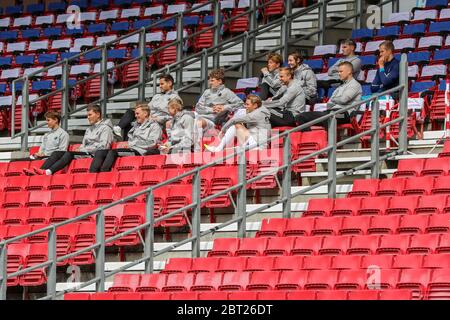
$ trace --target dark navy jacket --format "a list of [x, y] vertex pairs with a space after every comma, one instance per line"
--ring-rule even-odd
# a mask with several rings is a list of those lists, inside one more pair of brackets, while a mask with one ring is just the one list
[[394, 58], [394, 59], [386, 63], [384, 67], [384, 72], [377, 71], [376, 77], [372, 83], [371, 89], [372, 93], [379, 93], [390, 89], [395, 87], [399, 85], [399, 70], [400, 64], [398, 60]]

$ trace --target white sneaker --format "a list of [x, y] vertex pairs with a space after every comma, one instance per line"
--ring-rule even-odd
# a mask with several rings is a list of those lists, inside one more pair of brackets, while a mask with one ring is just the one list
[[122, 129], [118, 126], [114, 126], [113, 128], [113, 132], [116, 137], [119, 138], [120, 138], [121, 141], [123, 137], [122, 136]]
[[213, 153], [217, 152], [217, 148], [213, 146], [210, 146], [206, 144], [204, 144], [205, 149], [208, 151]]

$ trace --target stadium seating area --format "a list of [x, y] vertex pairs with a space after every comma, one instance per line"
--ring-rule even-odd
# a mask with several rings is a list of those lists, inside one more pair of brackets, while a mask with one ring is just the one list
[[[450, 190], [449, 186], [450, 162], [450, 143], [437, 158], [401, 160], [393, 178], [356, 180], [352, 190], [345, 199], [311, 199], [301, 218], [265, 220], [254, 238], [218, 238], [205, 258], [170, 258], [162, 272], [153, 274], [120, 274], [115, 276], [113, 286], [105, 293], [77, 293], [64, 295], [66, 300], [184, 299], [256, 300], [393, 299], [450, 299]], [[0, 164], [0, 241], [78, 216], [103, 204], [118, 200], [139, 190], [177, 176], [193, 167], [221, 158], [222, 154], [186, 154], [182, 161], [172, 161], [168, 156], [123, 157], [116, 163], [111, 173], [87, 174], [91, 159], [74, 160], [66, 172], [52, 176], [25, 177], [22, 172], [23, 167], [38, 166], [40, 162], [13, 162]], [[155, 19], [168, 16], [190, 6], [189, 2], [176, 1], [169, 5], [162, 2], [136, 1], [140, 6], [122, 7], [132, 1], [114, 1], [115, 7], [109, 7], [109, 1], [93, 0], [89, 3], [82, 1], [71, 1], [86, 9], [85, 21], [93, 22], [81, 30], [63, 28], [65, 6], [30, 7], [23, 13], [20, 8], [8, 8], [0, 22], [0, 48], [4, 54], [1, 59], [0, 106], [11, 98], [10, 81], [34, 68], [50, 63], [113, 38], [122, 33], [148, 25]], [[412, 13], [395, 14], [381, 30], [354, 30], [352, 37], [359, 42], [364, 68], [360, 76], [367, 92], [374, 76], [375, 56], [380, 39], [394, 39], [398, 52], [408, 52], [411, 84], [409, 134], [414, 136], [416, 123], [427, 116], [436, 124], [443, 119], [443, 92], [448, 75], [450, 39], [449, 32], [450, 8], [447, 1], [427, 1], [437, 5]], [[47, 258], [46, 234], [39, 234], [8, 246], [8, 274], [44, 262]], [[145, 221], [144, 196], [133, 202], [125, 203], [105, 212], [105, 236], [109, 237], [139, 225]], [[61, 256], [88, 247], [95, 242], [95, 221], [89, 219], [57, 229], [57, 255]], [[191, 180], [187, 178], [155, 192], [155, 216], [159, 216], [191, 203]], [[202, 175], [202, 195], [212, 195], [237, 183], [236, 159], [217, 166]], [[327, 146], [327, 135], [323, 129], [291, 136], [293, 160]], [[280, 163], [280, 140], [263, 156], [249, 157], [247, 178], [251, 178]], [[311, 59], [306, 61], [320, 77], [340, 54], [337, 46], [317, 46]], [[46, 271], [42, 269], [8, 280], [8, 286], [38, 286], [46, 283]], [[173, 37], [174, 21], [151, 32], [148, 39], [150, 51]], [[211, 8], [186, 17], [186, 34], [212, 23]], [[45, 93], [58, 86], [58, 72], [44, 75], [41, 80], [32, 83], [33, 94]], [[74, 79], [92, 74], [98, 55], [72, 66], [71, 73]], [[111, 63], [117, 62], [133, 56], [135, 41], [110, 50]], [[89, 265], [95, 262], [92, 251], [63, 261], [60, 265]], [[187, 226], [189, 217], [187, 213], [177, 215], [156, 226], [164, 228]], [[277, 182], [273, 174], [248, 186], [252, 190], [278, 188]], [[108, 245], [122, 247], [140, 245], [140, 235], [131, 234]], [[207, 209], [231, 207], [232, 203], [227, 195], [204, 204]], [[369, 125], [370, 111], [368, 106], [351, 129], [356, 132]], [[293, 172], [315, 171], [315, 160], [293, 167]], [[136, 81], [123, 70], [115, 76], [123, 86]], [[224, 1], [235, 5], [224, 10], [224, 17], [242, 10], [238, 1]], [[198, 38], [186, 48], [197, 50], [212, 45]], [[86, 92], [94, 92], [78, 88], [73, 97], [86, 99]], [[265, 17], [284, 12], [274, 5]], [[234, 28], [230, 25], [224, 31], [241, 32], [244, 24]], [[172, 60], [152, 59], [148, 62], [168, 64]], [[40, 107], [44, 110], [58, 104], [56, 99], [54, 105], [49, 101]], [[322, 97], [322, 104], [330, 97]]]

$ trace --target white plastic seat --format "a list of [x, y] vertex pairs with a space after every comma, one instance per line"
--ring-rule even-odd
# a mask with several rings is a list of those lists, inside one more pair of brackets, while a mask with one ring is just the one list
[[146, 42], [148, 43], [155, 42], [159, 42], [163, 41], [163, 32], [159, 31], [158, 32], [154, 32], [148, 33], [146, 35]]
[[7, 45], [6, 52], [10, 53], [11, 52], [24, 52], [26, 49], [26, 42], [16, 42], [14, 43], [8, 43]]
[[257, 88], [259, 84], [259, 79], [258, 77], [255, 77], [251, 78], [247, 78], [239, 79], [237, 80], [236, 89], [255, 88]]
[[[94, 66], [93, 72], [95, 73], [99, 73], [101, 69], [101, 65], [100, 63], [96, 63]], [[112, 61], [108, 61], [107, 66], [107, 70], [109, 70], [115, 67], [114, 63]]]
[[166, 14], [168, 15], [172, 15], [177, 13], [186, 11], [187, 7], [186, 4], [171, 4], [173, 5], [168, 5], [167, 8]]
[[106, 36], [98, 37], [96, 41], [96, 46], [99, 46], [104, 44], [115, 40], [116, 38], [117, 40], [117, 35], [109, 35], [111, 36]]
[[367, 74], [365, 82], [368, 83], [372, 83], [374, 80], [376, 76], [377, 72], [377, 70], [369, 70]]
[[231, 0], [222, 0], [221, 2], [220, 0], [221, 6], [221, 8], [222, 10], [227, 9], [234, 9], [235, 7], [235, 1]]
[[366, 80], [366, 72], [363, 70], [361, 70], [358, 76], [357, 80], [360, 81], [361, 81], [365, 82]]
[[118, 42], [122, 45], [131, 44], [135, 44], [139, 43], [139, 34], [135, 34], [133, 35], [119, 41], [121, 42]]
[[155, 15], [163, 15], [163, 11], [164, 9], [162, 5], [158, 6], [155, 6], [147, 7], [144, 12], [144, 17], [151, 17]]
[[383, 40], [379, 40], [377, 41], [373, 41], [367, 42], [364, 51], [366, 53], [372, 53], [378, 51], [379, 49], [380, 44], [384, 41]]
[[412, 16], [411, 12], [407, 12], [392, 13], [390, 16], [390, 17], [387, 22], [388, 24], [397, 23], [407, 22], [411, 20]]
[[[177, 31], [171, 31], [166, 34], [166, 41], [173, 41], [177, 40]], [[188, 37], [188, 33], [187, 30], [183, 30], [183, 39]]]
[[0, 96], [0, 106], [11, 106], [12, 104], [12, 97], [11, 95], [9, 96]]
[[118, 9], [111, 9], [113, 10], [101, 11], [101, 12], [98, 20], [101, 21], [113, 19], [113, 20], [118, 18]]
[[[23, 97], [21, 94], [17, 99], [16, 106], [21, 106], [23, 102]], [[36, 94], [32, 94], [30, 95], [29, 96], [29, 100], [27, 101], [32, 101], [38, 98], [38, 95]]]
[[440, 11], [439, 19], [450, 19], [450, 8], [445, 8]]
[[62, 66], [57, 66], [52, 68], [47, 71], [47, 77], [54, 77], [61, 76], [62, 74]]
[[95, 22], [96, 20], [97, 13], [95, 12], [90, 11], [88, 12], [81, 12], [80, 18], [82, 22]]
[[447, 74], [447, 66], [445, 65], [429, 65], [423, 67], [421, 77], [425, 77], [442, 76], [446, 76]]
[[[42, 69], [42, 67], [31, 67], [33, 68], [28, 68], [24, 70], [23, 74], [24, 76], [28, 76], [33, 73]], [[43, 77], [44, 75], [44, 73], [40, 72], [42, 73], [39, 73], [33, 76], [36, 77]]]
[[337, 46], [335, 45], [320, 45], [315, 47], [313, 55], [316, 56], [331, 55], [335, 55], [337, 50]]
[[445, 42], [445, 46], [448, 47], [450, 46], [450, 35], [448, 35]]
[[429, 9], [431, 10], [417, 10], [415, 11], [413, 20], [414, 22], [428, 20], [433, 20], [437, 19], [438, 15], [438, 11], [434, 9]]
[[45, 24], [46, 25], [50, 25], [54, 24], [55, 18], [56, 17], [52, 14], [47, 15], [41, 16], [36, 17], [36, 19], [34, 25], [36, 26], [40, 26]]
[[71, 50], [73, 49], [75, 51], [81, 51], [82, 46], [83, 47], [87, 47], [90, 48], [94, 46], [94, 37], [88, 37], [84, 38], [79, 38], [74, 40], [73, 46]]
[[19, 17], [14, 19], [13, 26], [14, 27], [31, 26], [32, 22], [32, 16], [28, 16], [24, 17]]
[[411, 78], [416, 78], [419, 74], [419, 69], [418, 65], [413, 65], [408, 67], [408, 77]]
[[65, 14], [59, 14], [56, 19], [56, 24], [64, 24], [71, 19], [73, 21], [75, 15], [73, 14], [63, 13]]
[[0, 27], [5, 28], [9, 28], [11, 23], [11, 19], [10, 17], [7, 17], [0, 19]]
[[49, 40], [42, 40], [38, 41], [32, 41], [29, 43], [28, 50], [29, 51], [31, 52], [41, 50], [48, 50], [49, 44]]
[[414, 50], [416, 46], [416, 39], [414, 38], [405, 38], [403, 39], [398, 39], [394, 40], [393, 45], [394, 43], [395, 50], [411, 49]]
[[130, 18], [139, 17], [140, 15], [140, 8], [126, 8], [128, 9], [123, 9], [120, 16], [121, 19], [126, 19]]
[[441, 47], [443, 42], [443, 37], [441, 36], [428, 36], [430, 37], [426, 37], [420, 38], [418, 46], [418, 49], [420, 49], [432, 47]]
[[20, 77], [20, 74], [22, 70], [21, 68], [15, 68], [13, 69], [8, 69], [2, 70], [1, 76], [0, 78], [3, 79], [14, 79]]
[[60, 40], [53, 40], [51, 45], [51, 49], [56, 49], [54, 50], [63, 49], [70, 49], [71, 47], [71, 39], [64, 39]]
[[249, 8], [250, 6], [250, 1], [248, 0], [239, 0], [238, 4], [238, 8]]
[[91, 65], [89, 64], [83, 64], [81, 65], [75, 65], [71, 67], [70, 71], [70, 75], [76, 75], [85, 74], [89, 74], [91, 71]]
[[[204, 13], [211, 12], [212, 10], [212, 4], [204, 5], [202, 4], [204, 3], [194, 3], [192, 7], [193, 11], [191, 12], [198, 13]], [[204, 6], [201, 6], [202, 5]], [[223, 7], [222, 8], [223, 10]]]

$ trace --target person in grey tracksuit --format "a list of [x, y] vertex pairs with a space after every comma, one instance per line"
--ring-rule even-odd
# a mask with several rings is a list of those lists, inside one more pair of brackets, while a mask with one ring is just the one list
[[289, 68], [280, 68], [280, 78], [283, 83], [283, 85], [273, 98], [271, 101], [267, 100], [262, 102], [262, 105], [270, 110], [271, 116], [270, 120], [272, 127], [295, 126], [295, 117], [300, 113], [305, 111], [305, 100], [306, 98], [305, 93], [301, 85], [300, 81], [293, 79], [293, 71]]
[[357, 79], [361, 70], [361, 61], [358, 55], [350, 55], [339, 59], [334, 65], [329, 68], [328, 73], [330, 79], [333, 80], [339, 80], [339, 65], [343, 62], [350, 62], [353, 66], [353, 78]]
[[168, 103], [169, 112], [173, 118], [170, 124], [170, 128], [167, 130], [169, 141], [158, 148], [162, 154], [187, 152], [191, 152], [194, 144], [195, 113], [191, 111], [185, 110], [181, 99], [173, 99]]
[[262, 76], [261, 83], [259, 87], [260, 91], [259, 95], [262, 100], [266, 100], [270, 97], [273, 97], [276, 93], [281, 87], [282, 83], [279, 77], [279, 69], [283, 62], [282, 56], [276, 53], [270, 53], [267, 58], [267, 67], [262, 68], [261, 71]]
[[[318, 112], [316, 111], [301, 113], [296, 118], [298, 125], [300, 125], [317, 119], [331, 112], [336, 111], [349, 106], [361, 100], [362, 94], [362, 88], [359, 82], [353, 78], [353, 65], [349, 62], [343, 62], [339, 67], [340, 78], [342, 83], [334, 92], [327, 104], [327, 111]], [[338, 124], [350, 123], [351, 119], [351, 113], [348, 109], [346, 112], [341, 113], [336, 116]], [[318, 123], [317, 125], [326, 126], [328, 122]], [[302, 131], [309, 131], [311, 128], [307, 128]]]
[[91, 168], [91, 172], [107, 172], [111, 170], [118, 157], [132, 155], [143, 155], [160, 154], [157, 146], [160, 142], [162, 138], [162, 130], [160, 125], [155, 120], [150, 117], [150, 110], [147, 104], [141, 104], [136, 107], [135, 112], [135, 116], [136, 120], [133, 124], [131, 129], [128, 133], [128, 148], [122, 148], [107, 150], [96, 150]]
[[216, 147], [205, 145], [206, 150], [213, 152], [222, 151], [236, 136], [241, 146], [248, 146], [250, 150], [255, 147], [264, 148], [267, 146], [267, 141], [270, 136], [271, 131], [270, 118], [270, 112], [267, 108], [263, 106], [260, 97], [253, 95], [248, 95], [245, 102], [246, 108], [246, 114], [241, 116], [230, 119], [222, 128], [221, 133], [224, 136]]
[[27, 171], [26, 174], [33, 175], [33, 174], [48, 175], [54, 174], [69, 165], [74, 158], [79, 158], [92, 157], [97, 150], [110, 149], [113, 141], [112, 122], [108, 119], [102, 119], [101, 109], [99, 105], [92, 105], [87, 108], [87, 116], [90, 126], [86, 129], [82, 144], [75, 151], [59, 151], [53, 152], [51, 156], [44, 162], [40, 169], [34, 168]]
[[294, 72], [294, 79], [299, 81], [305, 93], [306, 103], [312, 106], [317, 103], [318, 99], [317, 92], [317, 79], [313, 71], [309, 66], [305, 64], [301, 64]]

